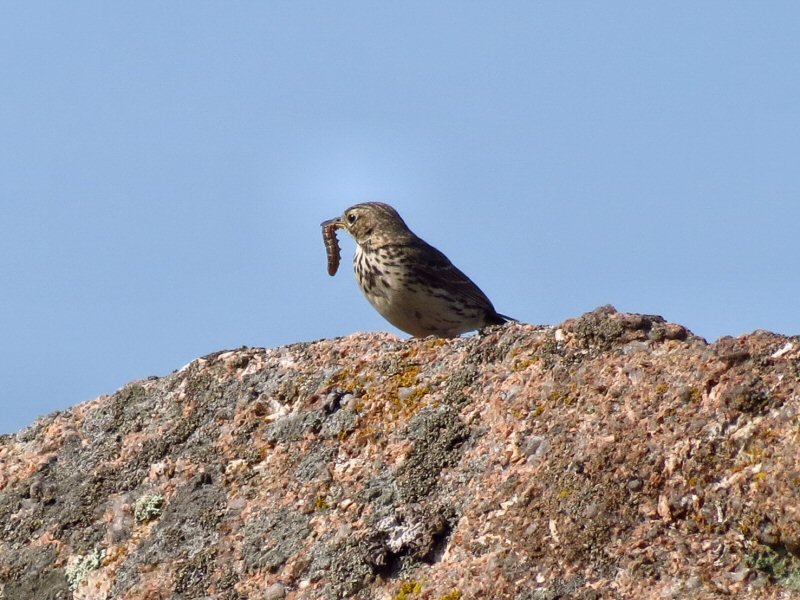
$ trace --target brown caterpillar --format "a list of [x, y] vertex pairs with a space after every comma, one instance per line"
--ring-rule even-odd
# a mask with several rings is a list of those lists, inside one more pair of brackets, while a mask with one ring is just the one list
[[327, 268], [329, 275], [333, 276], [337, 272], [340, 262], [340, 249], [336, 232], [338, 224], [338, 220], [334, 219], [322, 223], [322, 232], [327, 254]]

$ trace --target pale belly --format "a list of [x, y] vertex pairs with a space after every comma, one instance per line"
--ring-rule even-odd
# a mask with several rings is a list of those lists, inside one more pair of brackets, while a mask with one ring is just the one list
[[368, 286], [361, 286], [362, 291], [369, 302], [386, 320], [399, 329], [417, 337], [432, 335], [451, 337], [480, 328], [484, 325], [483, 315], [474, 310], [469, 310], [453, 302], [442, 289], [423, 289], [420, 285], [410, 287], [404, 284], [408, 277], [403, 273], [389, 271], [382, 277], [377, 277], [370, 281]]

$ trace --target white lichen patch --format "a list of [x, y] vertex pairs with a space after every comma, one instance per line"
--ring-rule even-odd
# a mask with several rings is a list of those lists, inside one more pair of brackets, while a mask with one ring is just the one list
[[92, 553], [82, 556], [75, 557], [65, 568], [65, 574], [71, 591], [75, 591], [86, 578], [89, 572], [99, 568], [105, 555], [105, 550], [99, 549], [95, 549]]
[[134, 504], [134, 517], [137, 523], [145, 523], [156, 518], [161, 515], [161, 511], [164, 501], [163, 495], [159, 493], [147, 494], [140, 497]]

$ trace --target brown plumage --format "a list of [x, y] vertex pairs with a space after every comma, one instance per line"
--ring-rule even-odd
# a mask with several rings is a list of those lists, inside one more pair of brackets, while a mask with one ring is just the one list
[[414, 336], [421, 337], [431, 335], [451, 337], [490, 325], [501, 324], [511, 319], [496, 312], [487, 296], [441, 252], [418, 237], [411, 231], [394, 208], [387, 204], [378, 202], [368, 202], [349, 207], [341, 217], [323, 222], [322, 226], [328, 252], [329, 274], [334, 275], [338, 259], [335, 229], [346, 229], [357, 243], [354, 261], [356, 279], [363, 293], [376, 310], [393, 325]]

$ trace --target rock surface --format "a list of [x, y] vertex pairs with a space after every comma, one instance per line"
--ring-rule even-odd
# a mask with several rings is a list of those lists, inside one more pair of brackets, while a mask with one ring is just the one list
[[131, 383], [114, 394], [42, 418], [20, 433], [0, 439], [0, 599], [310, 599], [314, 598], [415, 599], [500, 598], [552, 600], [558, 598], [790, 598], [800, 594], [800, 340], [761, 331], [711, 344], [658, 317], [618, 313], [605, 307], [553, 328], [512, 323], [471, 338], [400, 340], [386, 334], [366, 334], [270, 349], [245, 348], [207, 356], [168, 376]]

